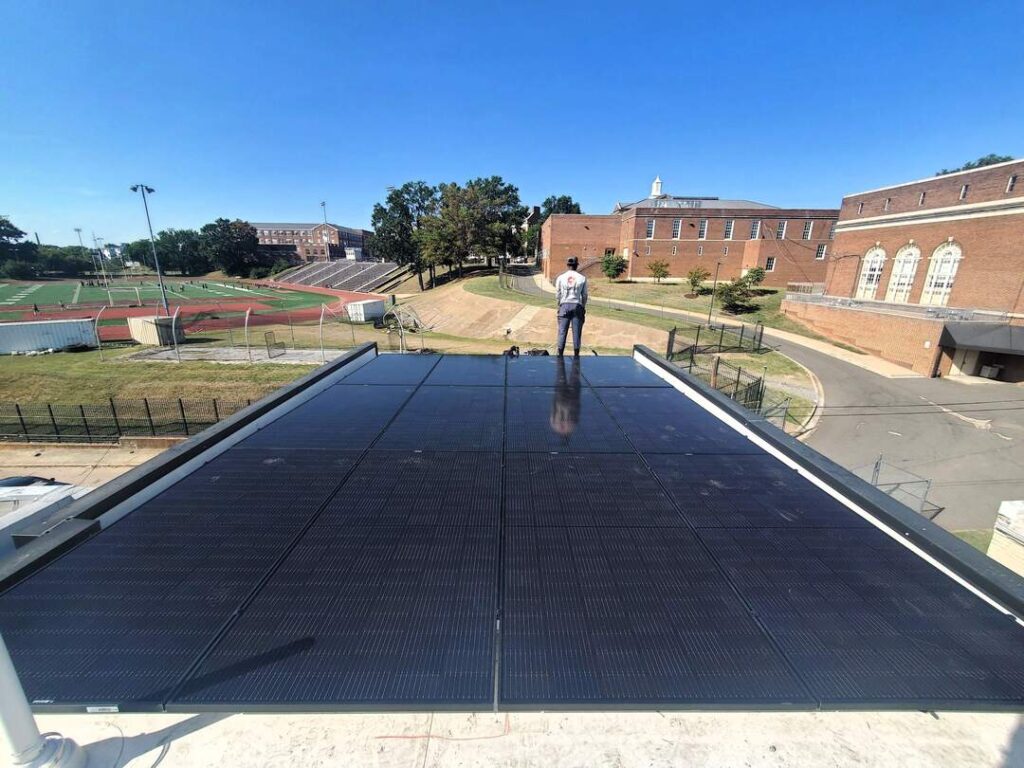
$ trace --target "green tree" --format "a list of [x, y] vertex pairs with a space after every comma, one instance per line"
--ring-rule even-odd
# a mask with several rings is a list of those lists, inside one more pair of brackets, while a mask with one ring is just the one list
[[7, 279], [18, 280], [28, 280], [33, 279], [36, 275], [36, 266], [32, 263], [16, 259], [10, 259], [0, 264], [0, 275]]
[[474, 206], [473, 213], [476, 219], [473, 225], [476, 237], [472, 247], [472, 255], [486, 258], [489, 267], [493, 258], [518, 257], [523, 251], [524, 244], [520, 236], [520, 226], [527, 213], [527, 208], [521, 203], [518, 188], [506, 182], [499, 175], [485, 178], [477, 178], [467, 183], [466, 190], [474, 193], [469, 199]]
[[462, 265], [472, 255], [484, 236], [484, 220], [479, 192], [477, 188], [463, 187], [453, 182], [439, 184], [440, 204], [437, 214], [425, 216], [415, 234], [415, 238], [425, 263], [430, 271], [433, 285], [435, 268], [444, 264], [450, 267], [459, 266], [461, 276]]
[[409, 265], [417, 276], [422, 291], [424, 287], [422, 274], [426, 266], [415, 235], [424, 217], [436, 215], [439, 203], [437, 190], [422, 181], [412, 181], [390, 190], [384, 204], [375, 204], [371, 220], [374, 231], [369, 244], [371, 252], [376, 256], [403, 265]]
[[33, 266], [37, 256], [37, 243], [25, 240], [26, 233], [18, 228], [6, 217], [0, 215], [0, 266], [9, 261], [21, 261]]
[[752, 292], [750, 285], [745, 279], [741, 278], [728, 282], [719, 284], [717, 291], [717, 296], [724, 310], [734, 314], [748, 311], [753, 308], [750, 303]]
[[558, 196], [550, 196], [544, 200], [541, 206], [541, 224], [553, 213], [562, 214], [581, 214], [581, 208], [579, 203], [575, 202], [571, 196], [567, 195], [562, 195]]
[[934, 175], [939, 176], [957, 172], [979, 168], [986, 166], [1013, 160], [1014, 158], [1008, 155], [999, 155], [991, 153], [972, 161], [970, 161], [957, 168], [951, 169], [942, 169]]
[[702, 266], [696, 266], [687, 273], [687, 279], [694, 294], [700, 294], [703, 282], [712, 276], [709, 270]]
[[125, 260], [152, 267], [151, 245], [149, 239], [141, 239], [124, 244], [122, 252]]
[[88, 250], [77, 246], [64, 247], [49, 245], [42, 245], [37, 248], [37, 265], [40, 272], [72, 276], [79, 276], [92, 270], [92, 260]]
[[742, 278], [747, 285], [751, 287], [759, 285], [762, 283], [766, 276], [766, 270], [762, 267], [760, 266], [749, 269]]
[[627, 262], [625, 258], [613, 251], [607, 251], [603, 257], [601, 263], [601, 271], [610, 281], [619, 277], [627, 269]]
[[200, 232], [199, 251], [210, 264], [232, 276], [257, 276], [262, 271], [268, 271], [274, 257], [261, 257], [257, 252], [258, 238], [255, 228], [247, 222], [237, 219], [232, 221], [221, 218], [203, 226]]
[[661, 280], [670, 276], [669, 266], [668, 262], [657, 260], [650, 262], [647, 267], [658, 284]]
[[179, 272], [187, 276], [204, 275], [212, 269], [209, 257], [202, 251], [200, 234], [194, 230], [188, 229], [167, 229], [158, 233], [156, 240], [156, 247], [162, 270]]

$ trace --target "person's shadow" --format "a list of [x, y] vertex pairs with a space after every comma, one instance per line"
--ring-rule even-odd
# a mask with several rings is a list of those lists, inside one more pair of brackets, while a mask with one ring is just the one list
[[579, 358], [573, 357], [568, 374], [566, 368], [565, 357], [558, 357], [556, 365], [556, 381], [550, 419], [551, 430], [561, 438], [566, 443], [575, 431], [580, 419], [581, 401], [581, 380]]

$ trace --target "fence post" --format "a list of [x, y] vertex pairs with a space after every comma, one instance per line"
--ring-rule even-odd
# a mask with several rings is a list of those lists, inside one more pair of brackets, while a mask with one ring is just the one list
[[21, 410], [19, 404], [15, 403], [15, 410], [19, 420], [23, 433], [26, 437], [26, 441], [27, 443], [29, 434], [27, 428], [26, 422], [25, 421]]
[[756, 328], [756, 345], [755, 350], [759, 352], [762, 347], [762, 342], [763, 338], [764, 326], [762, 322], [758, 322]]
[[734, 386], [733, 397], [734, 401], [738, 397], [738, 393], [740, 380], [742, 371], [742, 367], [738, 367]]
[[119, 437], [122, 433], [118, 418], [116, 412], [116, 407], [113, 398], [109, 398], [110, 409], [116, 432]]
[[720, 358], [715, 356], [712, 362], [711, 374], [711, 378], [710, 387], [717, 389], [717, 385], [718, 373]]
[[215, 420], [219, 422], [220, 419], [218, 407], [216, 398], [213, 398], [213, 405]]
[[872, 485], [877, 486], [880, 473], [881, 466], [883, 461], [883, 454], [880, 454], [878, 458], [875, 463], [872, 474]]
[[251, 313], [251, 306], [246, 311], [244, 321], [244, 335], [247, 353], [249, 362], [252, 362], [252, 358], [251, 349], [249, 341], [249, 320]]
[[323, 328], [324, 316], [326, 309], [326, 304], [321, 304], [321, 311], [319, 323], [319, 337], [321, 357], [321, 364], [325, 363], [325, 358], [323, 336]]
[[720, 337], [718, 345], [719, 349], [718, 351], [722, 351], [724, 347], [724, 335], [725, 327], [723, 322], [720, 332]]
[[155, 436], [155, 429], [148, 400], [148, 398], [143, 398], [143, 401], [147, 418], [149, 425], [151, 436]]
[[672, 360], [675, 338], [676, 333], [676, 329], [674, 326], [668, 333], [668, 341], [666, 353], [666, 359], [670, 361]]
[[100, 318], [103, 312], [106, 308], [105, 304], [99, 310], [95, 318], [95, 331], [97, 347], [99, 352], [101, 361], [104, 359], [102, 346], [99, 329]]
[[766, 393], [766, 389], [767, 373], [768, 365], [764, 366], [761, 381], [759, 400], [762, 404]]
[[54, 435], [58, 438], [58, 442], [60, 442], [61, 433], [57, 425], [51, 404], [47, 402], [47, 407], [51, 420], [54, 432]]
[[80, 414], [87, 437], [89, 442], [91, 443], [91, 432], [89, 428], [87, 420], [84, 409], [84, 405], [79, 404], [79, 408]]
[[695, 337], [695, 340], [693, 344], [693, 349], [697, 349], [699, 346], [699, 338], [702, 326], [698, 324]]
[[740, 350], [744, 349], [743, 348], [743, 344], [746, 325], [741, 323], [740, 327], [739, 346]]
[[177, 362], [181, 362], [180, 353], [177, 340], [177, 323], [181, 307], [180, 304], [176, 306], [175, 312], [171, 320], [171, 328], [172, 342], [174, 346]]
[[287, 314], [292, 346], [292, 350], [296, 349], [294, 331], [294, 327], [290, 312], [288, 310]]
[[187, 437], [189, 434], [189, 429], [186, 415], [182, 400], [179, 396], [178, 400], [179, 410], [186, 435]]

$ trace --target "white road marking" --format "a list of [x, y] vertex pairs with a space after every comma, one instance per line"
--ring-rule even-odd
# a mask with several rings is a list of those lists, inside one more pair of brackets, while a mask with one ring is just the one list
[[1011, 441], [1013, 440], [1013, 438], [1002, 434], [998, 432], [994, 432], [993, 434], [998, 437], [1004, 440]]
[[895, 436], [902, 437], [902, 434], [898, 432], [890, 430], [888, 430], [888, 433]]
[[79, 283], [74, 292], [71, 302], [73, 304], [77, 304], [79, 299], [80, 292], [83, 284]]
[[945, 413], [963, 421], [980, 430], [991, 430], [991, 419], [984, 420], [972, 418], [942, 406], [922, 396], [919, 396], [921, 399]]

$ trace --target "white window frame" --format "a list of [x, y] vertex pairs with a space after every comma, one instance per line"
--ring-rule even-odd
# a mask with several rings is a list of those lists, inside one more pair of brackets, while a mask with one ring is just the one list
[[815, 258], [815, 260], [824, 260], [826, 256], [827, 250], [827, 244], [823, 243], [819, 243], [817, 247]]
[[672, 229], [672, 239], [679, 239], [681, 234], [682, 219], [674, 219]]
[[837, 221], [832, 221], [830, 227], [828, 238], [830, 240], [834, 240], [836, 231]]
[[723, 249], [723, 256], [727, 256], [729, 251], [729, 247], [728, 246], [724, 246]]
[[966, 183], [962, 185], [959, 196], [959, 200], [963, 201], [967, 199], [968, 194], [970, 185]]
[[776, 257], [772, 256], [767, 256], [765, 264], [765, 272], [773, 272], [775, 269]]
[[788, 220], [780, 220], [777, 222], [775, 234], [777, 240], [781, 240], [785, 238], [788, 222]]
[[929, 261], [929, 266], [920, 303], [924, 305], [935, 306], [947, 306], [959, 265], [963, 258], [962, 248], [954, 241], [948, 241], [935, 249]]
[[734, 222], [733, 218], [725, 221], [724, 237], [722, 238], [725, 240], [732, 240], [734, 231]]
[[678, 254], [678, 246], [674, 245], [673, 244], [671, 251], [671, 255], [675, 256], [676, 255]]
[[656, 220], [652, 218], [648, 218], [646, 221], [646, 239], [650, 240], [654, 238], [655, 233], [656, 229]]
[[919, 207], [924, 205], [926, 198], [927, 192], [925, 191], [921, 191], [919, 197], [919, 201], [918, 203]]
[[753, 220], [751, 223], [750, 237], [748, 238], [751, 240], [755, 240], [759, 239], [760, 235], [761, 227], [761, 220]]
[[651, 247], [652, 246], [648, 245], [645, 248], [645, 255], [651, 255]]
[[898, 250], [894, 258], [886, 293], [885, 301], [893, 303], [908, 303], [909, 301], [921, 256], [920, 249], [912, 243], [908, 243]]
[[857, 214], [859, 215], [863, 213], [864, 203], [863, 201], [858, 203], [858, 207]]
[[804, 223], [802, 235], [802, 239], [806, 241], [812, 239], [813, 229], [813, 220], [809, 220]]
[[700, 219], [698, 226], [698, 231], [697, 240], [707, 240], [708, 219]]
[[874, 300], [880, 283], [886, 259], [885, 250], [879, 246], [874, 246], [866, 252], [862, 262], [856, 290], [855, 298], [862, 300]]
[[1014, 191], [1017, 181], [1017, 175], [1013, 175], [1009, 176], [1006, 188], [1004, 192], [1008, 194]]

